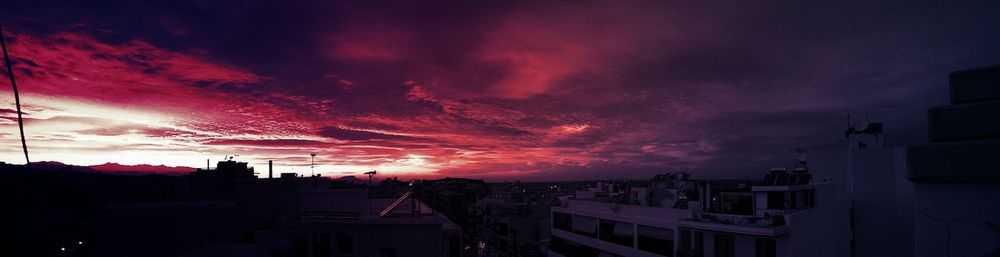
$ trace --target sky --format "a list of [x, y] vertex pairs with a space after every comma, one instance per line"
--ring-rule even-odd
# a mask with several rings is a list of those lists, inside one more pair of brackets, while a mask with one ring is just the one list
[[[275, 160], [276, 171], [339, 177], [376, 170], [385, 175], [406, 178], [467, 177], [493, 181], [646, 178], [657, 173], [684, 170], [701, 177], [756, 176], [769, 168], [789, 164], [795, 147], [842, 143], [848, 113], [858, 127], [867, 119], [886, 123], [887, 144], [901, 146], [926, 143], [926, 108], [948, 104], [947, 74], [951, 71], [1000, 63], [999, 1], [840, 1], [825, 3], [806, 1], [323, 1], [35, 1], [1, 2], [0, 14], [23, 105], [28, 146], [33, 161], [55, 161], [79, 165], [111, 163], [201, 167], [230, 156], [265, 171], [267, 160]], [[0, 89], [0, 162], [23, 163], [11, 90], [5, 74]], [[310, 169], [310, 153], [316, 153], [315, 170]]]

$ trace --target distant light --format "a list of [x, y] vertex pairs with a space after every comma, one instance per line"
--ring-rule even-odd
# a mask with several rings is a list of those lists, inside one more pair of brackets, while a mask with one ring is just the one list
[[78, 241], [78, 245], [82, 245], [84, 243], [82, 241]]
[[61, 247], [60, 250], [61, 251], [66, 251], [66, 248], [65, 247]]

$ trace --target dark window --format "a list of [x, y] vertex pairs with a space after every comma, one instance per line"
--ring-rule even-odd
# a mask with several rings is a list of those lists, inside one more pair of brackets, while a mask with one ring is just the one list
[[580, 245], [576, 250], [575, 254], [569, 256], [591, 257], [604, 257], [600, 254], [603, 252], [599, 250], [586, 245]]
[[313, 234], [313, 256], [318, 257], [327, 257], [331, 256], [331, 238], [329, 234], [321, 233]]
[[551, 239], [550, 249], [554, 252], [564, 256], [573, 257], [596, 257], [601, 256], [601, 251], [591, 247], [585, 245], [581, 245], [575, 242], [561, 238], [556, 236], [552, 236]]
[[574, 215], [573, 224], [573, 232], [578, 234], [595, 238], [597, 237], [598, 223], [598, 219], [591, 217], [576, 215]]
[[342, 235], [338, 235], [337, 238], [337, 253], [340, 254], [352, 254], [353, 252], [353, 241], [351, 237], [350, 236]]
[[789, 199], [790, 205], [790, 209], [797, 209], [798, 207], [798, 193], [796, 192], [791, 192], [790, 195], [790, 201]]
[[503, 236], [507, 236], [508, 234], [508, 225], [505, 223], [500, 222], [496, 222], [494, 228], [495, 231], [497, 235]]
[[747, 215], [752, 215], [754, 206], [753, 205], [753, 195], [748, 193], [735, 193], [725, 192], [721, 194], [721, 201], [722, 213], [726, 214]]
[[780, 210], [785, 210], [785, 203], [784, 192], [767, 192], [767, 209]]
[[245, 242], [250, 244], [254, 244], [256, 240], [254, 231], [248, 231], [244, 233], [244, 238]]
[[714, 238], [715, 240], [714, 245], [715, 253], [715, 257], [735, 257], [735, 240], [733, 236], [729, 235], [716, 234]]
[[453, 257], [457, 257], [461, 256], [461, 249], [460, 238], [456, 236], [451, 236], [449, 239], [449, 254], [446, 256]]
[[570, 256], [569, 253], [573, 251], [572, 246], [568, 244], [566, 240], [556, 236], [551, 236], [550, 247], [552, 251], [564, 256]]
[[805, 203], [805, 207], [814, 207], [815, 205], [815, 191], [813, 190], [806, 190], [808, 191], [804, 191]]
[[684, 249], [692, 249], [691, 241], [691, 234], [692, 232], [688, 229], [683, 229], [683, 228], [679, 230], [680, 237], [679, 248]]
[[618, 222], [611, 220], [600, 219], [600, 232], [599, 239], [628, 247], [633, 247], [633, 240], [634, 228], [632, 223]]
[[703, 257], [704, 253], [704, 233], [699, 231], [695, 231], [693, 234], [694, 240], [694, 247], [692, 252], [695, 257]]
[[559, 229], [565, 231], [572, 231], [572, 216], [569, 214], [558, 212], [553, 212], [553, 228]]
[[755, 240], [755, 245], [756, 257], [776, 257], [776, 241], [772, 239], [767, 239], [759, 238]]
[[396, 249], [390, 248], [381, 248], [381, 256], [384, 257], [397, 257], [398, 255]]
[[673, 231], [669, 229], [645, 226], [640, 225], [637, 232], [638, 240], [638, 249], [649, 252], [656, 253], [663, 256], [673, 256], [673, 246], [674, 240]]

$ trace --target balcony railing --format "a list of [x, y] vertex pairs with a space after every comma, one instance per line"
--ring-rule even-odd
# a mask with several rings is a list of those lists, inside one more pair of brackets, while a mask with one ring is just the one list
[[728, 214], [706, 213], [695, 213], [694, 218], [696, 220], [702, 222], [736, 225], [754, 227], [776, 227], [784, 225], [784, 216], [777, 215], [775, 216], [757, 216], [735, 215]]

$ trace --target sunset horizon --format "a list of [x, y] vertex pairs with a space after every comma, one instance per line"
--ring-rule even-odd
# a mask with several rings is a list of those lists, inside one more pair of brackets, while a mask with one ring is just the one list
[[0, 256], [111, 257], [862, 257], [1000, 256], [1000, 105], [1000, 1], [734, 1], [492, 0], [470, 1], [217, 0], [121, 1], [34, 0], [0, 2], [0, 36], [4, 61], [0, 67], [0, 239]]
[[[849, 114], [855, 127], [873, 120], [885, 123], [890, 146], [925, 141], [922, 117], [924, 109], [944, 102], [942, 72], [989, 64], [998, 51], [957, 51], [933, 47], [942, 35], [968, 39], [969, 46], [988, 50], [998, 40], [967, 32], [981, 25], [975, 16], [956, 16], [969, 7], [942, 8], [932, 16], [919, 15], [924, 5], [910, 5], [896, 14], [932, 28], [915, 32], [887, 17], [865, 11], [840, 14], [868, 7], [848, 5], [829, 11], [805, 8], [799, 11], [829, 18], [800, 20], [823, 28], [819, 30], [788, 24], [789, 16], [772, 16], [765, 7], [727, 15], [724, 6], [707, 3], [670, 5], [651, 2], [624, 4], [596, 1], [569, 7], [541, 3], [431, 4], [377, 8], [364, 4], [263, 5], [225, 11], [214, 4], [123, 5], [101, 10], [64, 4], [47, 13], [27, 5], [6, 10], [4, 28], [22, 97], [26, 139], [33, 159], [86, 166], [107, 163], [201, 167], [231, 155], [258, 167], [273, 159], [278, 170], [309, 174], [310, 154], [317, 154], [315, 170], [329, 176], [357, 175], [373, 169], [404, 176], [542, 180], [567, 177], [595, 179], [615, 170], [619, 177], [640, 178], [669, 170], [685, 170], [712, 176], [746, 175], [786, 163], [793, 148], [836, 143]], [[0, 161], [22, 164], [12, 107], [5, 107]], [[748, 19], [772, 30], [747, 31], [741, 28]], [[207, 12], [205, 16], [187, 17], [185, 11]], [[841, 50], [817, 51], [816, 44]], [[13, 107], [13, 100], [5, 97], [0, 104]], [[282, 12], [301, 12], [297, 17], [284, 17]], [[951, 23], [935, 24], [933, 20], [951, 18]], [[902, 39], [915, 43], [896, 48]], [[324, 21], [326, 11], [338, 18]], [[925, 62], [933, 55], [942, 62]], [[791, 4], [779, 10], [800, 8]]]

